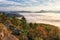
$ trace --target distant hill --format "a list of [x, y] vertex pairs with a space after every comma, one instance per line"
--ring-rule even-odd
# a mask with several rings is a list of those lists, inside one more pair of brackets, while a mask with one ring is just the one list
[[55, 11], [51, 10], [45, 11], [47, 10], [41, 10], [39, 11], [34, 12], [37, 13], [60, 13], [60, 11]]
[[56, 11], [50, 10], [42, 10], [38, 11], [0, 11], [0, 12], [11, 13], [11, 14], [14, 13], [12, 14], [19, 13], [60, 13], [60, 11]]
[[15, 16], [16, 17], [22, 17], [24, 16], [17, 13], [13, 14], [15, 13], [7, 13], [6, 16], [11, 17]]
[[11, 14], [14, 13], [12, 14], [21, 13], [32, 13], [32, 11], [0, 11], [0, 12], [11, 13]]

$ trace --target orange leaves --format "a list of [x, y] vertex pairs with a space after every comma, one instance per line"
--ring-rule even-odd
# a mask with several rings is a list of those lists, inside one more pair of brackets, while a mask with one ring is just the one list
[[40, 26], [39, 25], [36, 29], [37, 31], [42, 32], [43, 35], [47, 35], [47, 32], [45, 28]]

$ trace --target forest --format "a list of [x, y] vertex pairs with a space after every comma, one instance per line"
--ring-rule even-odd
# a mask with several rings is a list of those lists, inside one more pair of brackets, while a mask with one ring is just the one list
[[21, 19], [19, 19], [15, 16], [14, 15], [11, 17], [7, 17], [9, 16], [4, 13], [5, 12], [0, 12], [0, 23], [4, 24], [8, 30], [9, 29], [11, 31], [11, 35], [12, 34], [18, 38], [20, 40], [60, 40], [60, 29], [57, 27], [53, 25], [41, 23], [28, 23], [23, 15]]

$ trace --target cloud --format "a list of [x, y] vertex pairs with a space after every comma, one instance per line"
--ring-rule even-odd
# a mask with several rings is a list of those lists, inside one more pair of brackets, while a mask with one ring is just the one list
[[[51, 24], [51, 25], [54, 25], [60, 27], [60, 18], [59, 17], [60, 17], [60, 14], [54, 14], [54, 13], [37, 13], [37, 14], [35, 13], [28, 14], [28, 13], [23, 13], [24, 16], [24, 15], [28, 22], [32, 22], [35, 23], [36, 22], [36, 23], [45, 23], [45, 24]], [[31, 16], [31, 15], [34, 15], [34, 16]], [[41, 16], [38, 16], [38, 15], [41, 15]], [[22, 13], [21, 13], [22, 14]], [[27, 15], [28, 15], [28, 16]], [[29, 16], [30, 15], [30, 16]]]
[[0, 6], [2, 4], [9, 5], [9, 4], [13, 6], [15, 5], [18, 6], [16, 5], [27, 6], [33, 6], [46, 4], [46, 3], [50, 1], [46, 0], [2, 0], [4, 1], [0, 0]]
[[13, 6], [20, 5], [22, 4], [10, 1], [4, 0], [5, 1], [0, 0], [0, 5], [3, 7], [4, 6], [8, 7], [6, 6]]
[[[35, 11], [44, 10], [42, 9], [47, 10], [60, 10], [60, 0], [0, 0], [0, 9], [1, 7], [0, 11], [1, 9], [5, 10], [3, 9], [7, 10], [13, 10], [14, 9], [15, 10], [29, 10], [27, 11], [31, 10], [29, 11]], [[4, 7], [5, 8], [3, 8], [3, 7]], [[6, 8], [7, 8], [8, 9], [6, 9]], [[13, 8], [13, 9], [12, 9], [12, 8]]]

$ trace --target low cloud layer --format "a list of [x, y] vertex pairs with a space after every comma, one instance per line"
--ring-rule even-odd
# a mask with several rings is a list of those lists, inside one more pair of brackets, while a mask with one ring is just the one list
[[[28, 22], [38, 23], [42, 23], [54, 25], [59, 27], [60, 29], [60, 14], [58, 13], [54, 14], [56, 13], [33, 13], [27, 14], [29, 13], [24, 13], [22, 14], [21, 12], [20, 14], [24, 15]], [[39, 16], [38, 17], [38, 15], [39, 15]]]
[[[30, 20], [28, 21], [32, 20], [32, 22], [36, 21], [36, 22], [42, 20], [43, 21], [56, 22], [60, 22], [60, 14], [58, 12], [57, 14], [53, 13], [29, 13], [31, 14], [25, 13], [19, 13], [23, 15], [28, 19], [26, 20]], [[33, 20], [34, 20], [35, 21], [33, 21]]]

